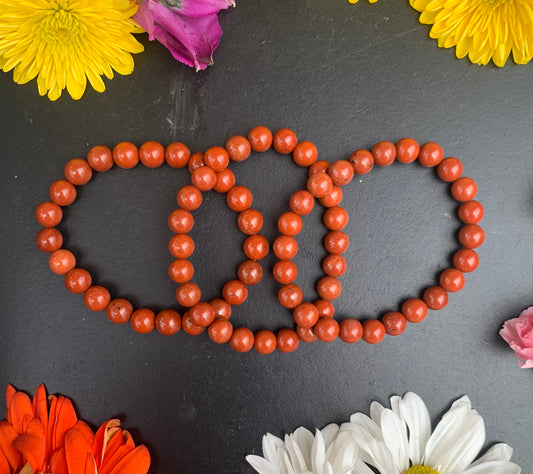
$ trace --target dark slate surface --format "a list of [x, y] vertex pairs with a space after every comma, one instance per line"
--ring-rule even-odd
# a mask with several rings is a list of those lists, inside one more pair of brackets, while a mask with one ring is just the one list
[[[95, 426], [118, 415], [139, 441], [148, 444], [154, 457], [151, 472], [224, 473], [251, 472], [243, 456], [261, 451], [261, 435], [268, 431], [280, 436], [303, 424], [310, 428], [347, 420], [353, 411], [368, 411], [370, 402], [413, 390], [426, 400], [435, 420], [459, 395], [468, 394], [486, 422], [487, 445], [504, 440], [515, 448], [514, 458], [527, 474], [532, 468], [533, 372], [519, 370], [514, 354], [498, 336], [500, 325], [533, 303], [532, 66], [480, 67], [454, 57], [454, 51], [439, 49], [406, 1], [350, 5], [341, 0], [296, 2], [257, 0], [220, 14], [225, 35], [215, 55], [215, 66], [200, 74], [174, 61], [162, 46], [145, 41], [146, 53], [136, 56], [135, 73], [107, 83], [105, 95], [89, 91], [79, 103], [64, 97], [54, 103], [38, 96], [36, 84], [14, 85], [11, 74], [0, 74], [2, 163], [0, 193], [2, 206], [0, 258], [2, 262], [0, 340], [0, 387], [9, 382], [28, 392], [44, 381], [50, 392], [71, 396], [81, 417]], [[47, 198], [49, 184], [62, 176], [64, 164], [98, 144], [112, 146], [121, 141], [183, 141], [196, 151], [224, 143], [232, 134], [245, 134], [256, 124], [293, 128], [300, 138], [316, 142], [322, 159], [333, 161], [381, 140], [395, 141], [404, 136], [441, 143], [447, 155], [461, 158], [465, 174], [479, 181], [479, 199], [485, 206], [486, 243], [480, 250], [481, 264], [460, 293], [451, 295], [449, 305], [396, 338], [389, 337], [380, 345], [332, 343], [303, 344], [294, 354], [237, 354], [228, 346], [216, 346], [205, 335], [140, 335], [84, 308], [81, 296], [69, 294], [33, 242], [39, 227], [33, 217], [36, 205]], [[344, 204], [350, 212], [348, 270], [337, 306], [338, 316], [373, 317], [395, 308], [406, 298], [419, 296], [450, 263], [459, 226], [455, 204], [433, 170], [397, 164], [354, 180], [345, 190]], [[128, 171], [117, 169], [99, 175], [79, 191], [79, 199], [67, 209], [60, 229], [66, 234], [66, 245], [101, 284], [141, 305], [159, 309], [175, 306], [174, 285], [167, 276], [169, 231], [166, 222], [178, 189], [188, 181], [188, 173], [164, 167], [152, 171], [141, 167]], [[234, 276], [243, 239], [222, 196], [208, 193], [197, 217], [195, 263], [198, 281], [207, 297], [216, 297], [223, 282]], [[232, 166], [239, 182], [254, 190], [254, 205], [265, 213], [265, 235], [274, 239], [276, 217], [288, 207], [288, 196], [305, 184], [306, 172], [287, 158], [269, 152]], [[276, 302], [277, 285], [270, 276], [250, 291], [250, 299], [233, 313], [234, 324], [276, 330], [291, 323], [291, 315]], [[309, 299], [314, 297], [314, 283], [321, 276], [321, 208], [305, 218], [300, 244], [298, 281]], [[269, 256], [264, 267], [270, 269], [275, 261]]]

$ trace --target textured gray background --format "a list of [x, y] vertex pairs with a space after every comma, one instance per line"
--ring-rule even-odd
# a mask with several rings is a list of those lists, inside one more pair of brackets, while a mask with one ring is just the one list
[[[38, 96], [36, 84], [14, 85], [11, 74], [0, 74], [2, 166], [0, 171], [1, 237], [0, 388], [9, 382], [28, 392], [44, 381], [50, 392], [71, 396], [81, 417], [95, 426], [114, 416], [122, 418], [137, 440], [151, 447], [153, 473], [251, 472], [243, 456], [261, 451], [261, 437], [267, 430], [280, 436], [302, 425], [312, 428], [347, 420], [353, 411], [367, 411], [371, 401], [412, 390], [423, 396], [435, 420], [459, 395], [468, 394], [486, 422], [487, 445], [503, 440], [515, 448], [514, 458], [528, 474], [533, 464], [533, 372], [519, 370], [514, 354], [497, 335], [502, 323], [533, 303], [532, 66], [480, 67], [454, 57], [454, 50], [440, 50], [406, 1], [351, 5], [340, 0], [295, 2], [258, 0], [245, 2], [219, 16], [225, 33], [215, 57], [215, 66], [200, 74], [174, 61], [162, 45], [145, 41], [146, 52], [135, 57], [135, 73], [109, 81], [104, 95], [89, 90], [79, 103], [64, 97], [54, 103]], [[70, 294], [48, 268], [47, 257], [34, 246], [36, 204], [47, 199], [49, 184], [62, 176], [64, 164], [98, 144], [112, 146], [120, 141], [184, 141], [194, 151], [222, 143], [233, 134], [245, 134], [256, 124], [293, 128], [300, 138], [316, 142], [322, 159], [347, 158], [355, 149], [406, 136], [442, 144], [446, 155], [462, 159], [465, 174], [478, 180], [480, 201], [485, 205], [486, 244], [480, 249], [481, 264], [460, 293], [451, 295], [449, 305], [396, 338], [389, 337], [379, 345], [335, 343], [303, 345], [293, 354], [241, 355], [212, 343], [205, 334], [195, 338], [182, 333], [166, 339], [158, 334], [140, 335], [84, 308], [81, 297]], [[425, 290], [450, 263], [459, 224], [448, 187], [437, 179], [433, 170], [398, 163], [353, 181], [345, 190], [344, 204], [350, 212], [348, 270], [337, 307], [339, 316], [376, 317]], [[187, 173], [166, 168], [115, 170], [96, 176], [67, 211], [62, 226], [67, 245], [98, 282], [139, 304], [159, 309], [174, 306], [174, 284], [168, 279], [168, 214], [175, 207], [175, 192], [187, 182]], [[205, 296], [214, 297], [242, 259], [235, 215], [225, 208], [223, 197], [209, 192], [197, 216], [195, 266]], [[239, 182], [253, 189], [256, 207], [266, 214], [265, 235], [274, 238], [276, 217], [288, 207], [288, 196], [306, 182], [306, 172], [287, 158], [269, 152], [233, 166]], [[276, 284], [269, 276], [261, 286], [251, 289], [249, 301], [234, 311], [234, 323], [275, 330], [291, 323], [291, 315], [275, 302]], [[297, 261], [305, 294], [312, 298], [323, 254], [321, 211], [316, 209], [305, 221]]]

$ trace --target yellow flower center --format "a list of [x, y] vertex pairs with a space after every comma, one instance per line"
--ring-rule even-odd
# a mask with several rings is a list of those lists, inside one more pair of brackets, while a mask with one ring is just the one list
[[49, 43], [68, 43], [76, 40], [81, 32], [79, 16], [73, 10], [69, 8], [68, 1], [62, 0], [57, 0], [43, 19], [41, 23], [41, 37]]
[[415, 465], [411, 467], [403, 474], [439, 474], [439, 472], [425, 465]]

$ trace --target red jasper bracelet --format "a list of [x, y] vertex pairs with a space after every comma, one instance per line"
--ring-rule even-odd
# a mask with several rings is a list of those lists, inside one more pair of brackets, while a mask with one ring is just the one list
[[[128, 142], [119, 143], [113, 150], [99, 145], [91, 149], [86, 160], [72, 159], [65, 166], [65, 179], [52, 183], [49, 190], [50, 201], [43, 202], [36, 209], [36, 219], [44, 228], [37, 233], [36, 242], [39, 249], [49, 254], [49, 266], [54, 273], [64, 275], [65, 285], [71, 292], [84, 295], [84, 304], [93, 311], [105, 310], [109, 319], [118, 324], [129, 322], [135, 331], [146, 334], [155, 328], [164, 335], [176, 334], [181, 328], [189, 334], [196, 335], [208, 330], [209, 338], [218, 343], [228, 342], [237, 352], [247, 352], [254, 347], [258, 353], [291, 352], [297, 348], [300, 341], [311, 342], [317, 339], [328, 342], [340, 337], [344, 342], [352, 343], [362, 339], [371, 344], [379, 343], [386, 334], [396, 336], [404, 331], [408, 322], [417, 323], [425, 318], [429, 309], [438, 310], [446, 306], [449, 292], [459, 291], [465, 284], [464, 274], [476, 269], [480, 260], [474, 250], [484, 242], [484, 232], [478, 225], [484, 214], [483, 206], [474, 199], [478, 189], [475, 180], [462, 176], [463, 166], [457, 158], [444, 158], [441, 146], [431, 142], [420, 146], [412, 138], [404, 138], [397, 143], [379, 142], [370, 150], [357, 150], [347, 159], [334, 162], [319, 161], [316, 147], [308, 141], [298, 142], [293, 130], [281, 129], [274, 134], [264, 127], [254, 127], [247, 137], [235, 136], [228, 140], [225, 147], [212, 147], [205, 152], [192, 154], [183, 143], [172, 143], [166, 148], [155, 142], [147, 142], [139, 148]], [[347, 263], [342, 254], [349, 247], [349, 237], [343, 231], [349, 220], [347, 211], [342, 207], [342, 186], [349, 184], [354, 176], [368, 173], [375, 166], [386, 167], [394, 162], [409, 163], [417, 160], [423, 167], [436, 167], [438, 177], [451, 185], [451, 195], [459, 202], [458, 217], [463, 224], [457, 238], [462, 247], [453, 255], [453, 266], [441, 272], [438, 286], [427, 287], [422, 298], [407, 299], [398, 311], [388, 312], [380, 320], [371, 319], [361, 322], [351, 318], [336, 322], [333, 302], [343, 289], [338, 279], [346, 272]], [[176, 297], [179, 304], [187, 308], [182, 317], [175, 309], [166, 309], [156, 314], [148, 308], [134, 309], [129, 301], [119, 298], [112, 300], [108, 289], [94, 284], [88, 271], [76, 267], [76, 259], [70, 251], [63, 248], [63, 235], [55, 228], [63, 218], [62, 208], [73, 203], [77, 196], [76, 187], [89, 183], [94, 171], [104, 172], [116, 165], [125, 169], [134, 168], [139, 162], [152, 169], [165, 163], [174, 168], [189, 168], [192, 184], [182, 188], [177, 195], [178, 207], [168, 218], [169, 227], [175, 232], [169, 243], [169, 251], [175, 259], [169, 267], [169, 275], [177, 284]], [[263, 225], [263, 218], [260, 212], [251, 208], [253, 197], [250, 189], [236, 184], [235, 174], [228, 168], [229, 163], [246, 160], [252, 152], [266, 152], [272, 146], [279, 154], [291, 154], [295, 163], [310, 169], [306, 189], [295, 192], [290, 198], [289, 207], [278, 219], [277, 225], [281, 235], [271, 244], [278, 261], [273, 267], [273, 276], [281, 285], [277, 298], [282, 305], [293, 310], [295, 329], [285, 327], [275, 334], [268, 330], [254, 332], [244, 327], [234, 329], [229, 320], [233, 306], [243, 303], [248, 295], [247, 286], [259, 283], [264, 275], [259, 261], [270, 251], [267, 239], [259, 233]], [[223, 285], [221, 297], [202, 303], [200, 287], [192, 282], [194, 267], [188, 259], [196, 248], [189, 234], [194, 224], [192, 212], [202, 204], [202, 193], [210, 190], [225, 193], [228, 207], [238, 213], [237, 226], [247, 237], [242, 249], [247, 258], [237, 269], [237, 278]], [[301, 288], [294, 283], [299, 271], [292, 260], [298, 251], [297, 236], [303, 228], [303, 217], [313, 210], [316, 198], [324, 208], [323, 223], [329, 231], [323, 243], [328, 255], [321, 264], [326, 276], [319, 279], [316, 289], [320, 299], [304, 303]]]

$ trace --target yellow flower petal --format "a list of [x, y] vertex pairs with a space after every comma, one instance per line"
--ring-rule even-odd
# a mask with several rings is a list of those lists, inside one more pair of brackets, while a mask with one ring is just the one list
[[59, 98], [65, 87], [73, 99], [81, 99], [88, 81], [98, 93], [106, 89], [100, 75], [113, 79], [113, 69], [120, 74], [126, 75], [133, 71], [134, 63], [131, 54], [142, 52], [144, 48], [132, 35], [143, 31], [131, 17], [138, 9], [137, 3], [129, 0], [0, 0], [0, 67], [5, 73], [13, 69], [13, 80], [18, 83], [25, 83], [37, 77], [37, 83], [40, 95], [47, 95], [52, 100]]
[[492, 60], [496, 66], [501, 67], [505, 65], [508, 57], [512, 54], [514, 61], [519, 64], [525, 64], [533, 58], [533, 0], [410, 0], [411, 6], [422, 13], [419, 18], [420, 23], [432, 25], [429, 35], [438, 41], [438, 46], [447, 48], [456, 46], [456, 57], [461, 58], [467, 56], [474, 63], [485, 65]]

